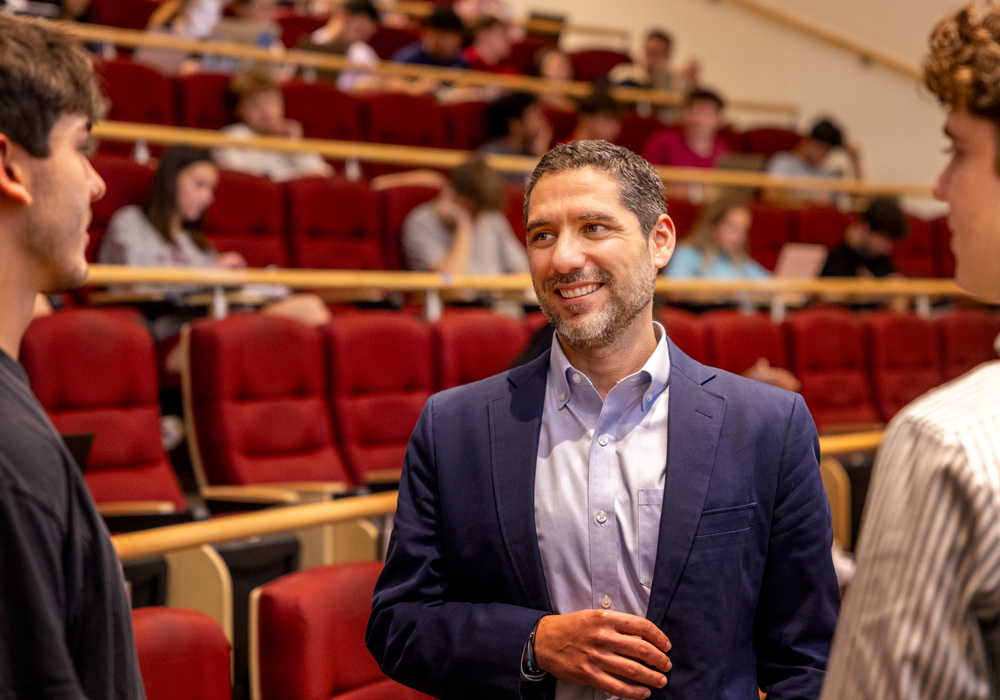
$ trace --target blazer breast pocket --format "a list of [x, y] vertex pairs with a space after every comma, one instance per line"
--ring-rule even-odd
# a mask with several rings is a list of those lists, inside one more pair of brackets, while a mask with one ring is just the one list
[[703, 511], [696, 534], [696, 538], [703, 538], [714, 537], [748, 530], [752, 523], [756, 502], [745, 505], [707, 511]]

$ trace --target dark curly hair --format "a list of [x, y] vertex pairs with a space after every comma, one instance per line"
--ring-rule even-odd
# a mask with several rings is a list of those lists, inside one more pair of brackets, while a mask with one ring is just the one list
[[959, 11], [940, 20], [934, 28], [930, 38], [930, 54], [924, 63], [924, 82], [928, 89], [946, 106], [967, 109], [972, 113], [1000, 124], [1000, 4], [991, 2], [984, 6], [971, 3]]

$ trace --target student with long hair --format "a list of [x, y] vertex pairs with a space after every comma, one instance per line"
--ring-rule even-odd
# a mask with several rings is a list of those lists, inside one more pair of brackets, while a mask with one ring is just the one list
[[706, 205], [693, 226], [692, 231], [677, 247], [665, 271], [666, 276], [681, 278], [697, 277], [719, 279], [758, 279], [768, 277], [771, 273], [750, 257], [748, 236], [752, 215], [744, 199], [732, 196], [724, 196]]

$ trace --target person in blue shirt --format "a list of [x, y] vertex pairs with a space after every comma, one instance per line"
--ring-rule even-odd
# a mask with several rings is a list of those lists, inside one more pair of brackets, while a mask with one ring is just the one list
[[744, 199], [733, 197], [722, 197], [706, 205], [693, 226], [692, 231], [677, 247], [673, 256], [664, 272], [667, 276], [677, 278], [748, 279], [760, 279], [770, 276], [769, 271], [751, 258], [749, 252], [748, 232], [752, 221], [752, 215]]
[[462, 53], [465, 28], [461, 19], [449, 5], [438, 5], [424, 22], [424, 35], [420, 41], [403, 47], [392, 56], [393, 61], [413, 64], [455, 68], [468, 68]]

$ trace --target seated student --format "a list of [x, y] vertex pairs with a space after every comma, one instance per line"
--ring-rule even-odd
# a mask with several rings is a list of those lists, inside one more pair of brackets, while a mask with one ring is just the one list
[[503, 21], [493, 16], [484, 16], [473, 21], [470, 28], [473, 39], [472, 43], [464, 52], [463, 57], [469, 69], [479, 71], [507, 74], [520, 74], [518, 70], [508, 62], [511, 52], [510, 28]]
[[677, 278], [749, 279], [767, 278], [771, 274], [749, 256], [748, 232], [752, 221], [752, 215], [744, 199], [730, 196], [724, 196], [705, 205], [693, 226], [692, 231], [676, 248], [672, 257], [664, 271], [667, 276]]
[[696, 89], [686, 95], [680, 130], [668, 129], [653, 134], [644, 145], [642, 155], [653, 165], [706, 168], [714, 168], [719, 159], [728, 149], [723, 140], [719, 138], [718, 133], [723, 123], [724, 100], [716, 93], [706, 89]]
[[[149, 267], [243, 268], [247, 263], [238, 252], [217, 252], [201, 230], [201, 221], [213, 200], [219, 172], [207, 151], [189, 146], [171, 146], [164, 151], [153, 179], [149, 202], [143, 207], [132, 205], [124, 207], [112, 215], [98, 257], [99, 263]], [[183, 307], [183, 296], [193, 290], [186, 286], [148, 284], [134, 286], [134, 291], [163, 294], [174, 308], [166, 312], [153, 311], [149, 327], [157, 341], [175, 335], [185, 322], [205, 313]], [[311, 295], [294, 295], [266, 307], [266, 312], [289, 317], [313, 325], [320, 325], [329, 319], [329, 312], [318, 298]]]
[[888, 198], [875, 198], [845, 232], [843, 242], [829, 254], [821, 274], [825, 277], [884, 277], [898, 274], [891, 257], [895, 242], [906, 238], [908, 234], [908, 224], [905, 216], [895, 200]]
[[[675, 71], [671, 65], [673, 53], [673, 38], [667, 31], [652, 28], [647, 34], [644, 43], [642, 60], [632, 63], [625, 63], [615, 66], [609, 74], [610, 81], [615, 84], [652, 88], [661, 90], [686, 91], [693, 89], [698, 85], [700, 66], [697, 60], [692, 59], [679, 71]], [[678, 119], [678, 110], [676, 106], [668, 105], [657, 109], [657, 116], [665, 123], [672, 123]]]
[[[767, 162], [766, 171], [769, 175], [791, 177], [839, 177], [843, 174], [831, 168], [825, 163], [832, 152], [844, 146], [845, 142], [842, 130], [835, 122], [825, 118], [817, 121], [811, 129], [808, 135], [799, 140], [793, 151], [783, 151], [774, 154]], [[792, 207], [806, 205], [812, 203], [829, 203], [832, 199], [831, 193], [820, 190], [785, 190], [769, 189], [764, 192], [765, 199], [776, 204]]]
[[393, 61], [405, 63], [443, 67], [464, 68], [468, 67], [462, 53], [462, 47], [465, 29], [461, 19], [449, 5], [437, 5], [423, 22], [424, 34], [420, 41], [401, 48], [392, 57]]
[[[372, 0], [347, 0], [331, 17], [326, 24], [299, 41], [298, 49], [317, 51], [345, 57], [355, 64], [373, 66], [379, 63], [379, 56], [368, 43], [379, 28], [380, 15]], [[345, 70], [341, 71], [320, 71], [319, 76], [325, 79], [336, 80], [336, 88], [346, 93], [374, 92], [387, 89], [386, 80], [377, 74], [360, 71]]]
[[570, 140], [604, 140], [612, 143], [620, 136], [623, 110], [620, 104], [611, 97], [605, 89], [596, 88], [592, 94], [580, 101], [577, 123]]
[[[554, 81], [571, 81], [575, 79], [575, 71], [572, 59], [568, 54], [555, 47], [547, 47], [538, 50], [533, 59], [534, 68], [533, 72], [535, 76]], [[537, 95], [538, 100], [543, 106], [566, 111], [577, 111], [579, 103], [566, 94], [545, 92]]]
[[403, 222], [402, 241], [404, 263], [407, 269], [462, 274], [499, 274], [528, 272], [526, 251], [516, 238], [503, 211], [506, 205], [506, 183], [503, 176], [481, 161], [472, 160], [453, 169], [439, 196], [413, 209]]
[[[484, 116], [488, 132], [492, 138], [477, 149], [481, 153], [540, 157], [550, 148], [552, 137], [552, 128], [535, 96], [528, 93], [509, 93], [491, 103], [487, 108]], [[524, 182], [524, 175], [519, 173], [510, 173], [507, 179], [511, 182]]]
[[[260, 69], [236, 74], [231, 81], [227, 97], [234, 115], [240, 122], [223, 128], [221, 132], [234, 139], [262, 136], [293, 138], [302, 138], [301, 123], [285, 118], [284, 100], [280, 87], [268, 73]], [[277, 183], [309, 176], [329, 176], [333, 171], [332, 167], [316, 153], [295, 153], [236, 147], [219, 147], [214, 150], [213, 155], [219, 168], [243, 172], [258, 176], [265, 176]]]

